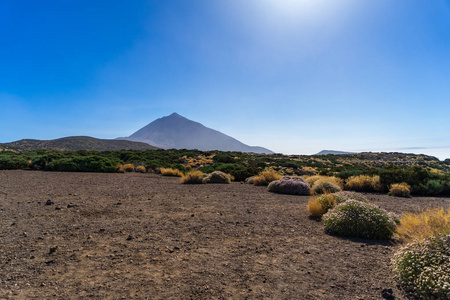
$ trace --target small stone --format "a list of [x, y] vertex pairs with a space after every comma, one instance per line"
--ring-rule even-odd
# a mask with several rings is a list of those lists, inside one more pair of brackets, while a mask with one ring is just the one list
[[27, 232], [23, 232], [22, 236], [23, 235], [25, 237], [29, 236], [28, 235]]
[[49, 254], [51, 254], [57, 251], [58, 247], [59, 246], [54, 246], [56, 247], [51, 247], [49, 251]]
[[45, 205], [50, 206], [48, 205], [53, 205], [54, 203], [52, 200], [48, 199], [45, 203]]
[[311, 253], [307, 250], [303, 252], [305, 253], [303, 254], [309, 254]]
[[133, 239], [133, 236], [129, 235], [126, 240], [130, 241], [131, 240]]
[[100, 231], [101, 232], [105, 232], [107, 230], [104, 228], [100, 228], [99, 232]]

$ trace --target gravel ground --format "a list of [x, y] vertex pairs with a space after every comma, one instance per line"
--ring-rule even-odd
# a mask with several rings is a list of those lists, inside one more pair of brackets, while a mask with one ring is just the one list
[[[383, 299], [383, 290], [394, 299], [406, 299], [396, 286], [389, 264], [399, 242], [341, 238], [326, 234], [321, 223], [309, 217], [305, 207], [309, 197], [271, 194], [265, 188], [240, 183], [197, 185], [181, 185], [178, 178], [164, 177], [160, 175], [131, 173], [121, 174], [67, 173], [32, 171], [0, 171], [0, 299]], [[421, 197], [404, 199], [375, 194], [367, 194], [374, 204], [399, 214], [431, 206], [450, 206], [450, 198], [429, 198]]]

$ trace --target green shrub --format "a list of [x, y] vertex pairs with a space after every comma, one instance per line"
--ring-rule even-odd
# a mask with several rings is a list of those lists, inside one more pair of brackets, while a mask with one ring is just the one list
[[450, 235], [439, 235], [427, 239], [423, 241], [419, 241], [408, 244], [396, 252], [392, 261], [394, 269], [402, 286], [408, 291], [414, 293], [422, 299], [450, 299]]
[[0, 158], [0, 170], [6, 170], [21, 169], [25, 169], [29, 167], [29, 161], [25, 157], [9, 155], [1, 155]]
[[437, 179], [429, 179], [428, 181], [427, 179], [425, 186], [427, 195], [437, 195], [443, 192], [444, 190], [444, 185], [442, 181]]
[[396, 225], [394, 217], [384, 210], [379, 208], [373, 204], [361, 202], [356, 200], [347, 200], [347, 201], [338, 205], [334, 208], [330, 210], [323, 216], [322, 220], [326, 230], [330, 233], [346, 236], [367, 238], [376, 239], [391, 239], [396, 229]]
[[104, 157], [98, 156], [85, 156], [87, 157], [82, 157], [64, 158], [53, 160], [46, 165], [46, 170], [54, 171], [75, 172], [115, 172], [116, 170], [117, 161], [109, 159]]
[[215, 171], [208, 175], [202, 180], [206, 183], [224, 183], [226, 184], [231, 183], [231, 179], [230, 178], [226, 173], [219, 171]]

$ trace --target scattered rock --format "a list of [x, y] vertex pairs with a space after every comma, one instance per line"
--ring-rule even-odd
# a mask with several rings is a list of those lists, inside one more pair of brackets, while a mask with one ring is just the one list
[[309, 254], [311, 253], [307, 250], [303, 252], [305, 253], [303, 254]]
[[393, 294], [393, 290], [391, 289], [383, 289], [382, 293], [382, 297], [385, 299], [391, 300], [395, 300], [395, 296]]
[[51, 247], [48, 254], [52, 254], [56, 252], [58, 248], [58, 246], [54, 246], [56, 247]]
[[133, 239], [133, 236], [129, 235], [126, 240], [130, 241], [131, 240]]
[[48, 205], [53, 205], [54, 203], [52, 200], [48, 199], [45, 203], [45, 205], [50, 206]]
[[68, 203], [67, 208], [71, 208], [76, 207], [79, 205], [69, 204]]

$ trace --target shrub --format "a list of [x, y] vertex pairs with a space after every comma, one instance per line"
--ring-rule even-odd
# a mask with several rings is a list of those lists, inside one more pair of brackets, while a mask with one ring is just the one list
[[383, 189], [380, 180], [380, 176], [376, 175], [372, 176], [366, 175], [360, 175], [358, 176], [353, 176], [349, 178], [348, 179], [345, 186], [348, 189], [361, 192], [375, 192], [382, 191]]
[[181, 183], [186, 184], [201, 184], [205, 182], [203, 180], [205, 175], [203, 172], [197, 170], [195, 171], [191, 171], [181, 177]]
[[225, 183], [227, 184], [231, 182], [231, 180], [229, 176], [225, 173], [220, 171], [215, 171], [210, 174], [207, 175], [204, 179], [204, 183]]
[[169, 176], [182, 177], [183, 175], [183, 174], [180, 170], [171, 168], [160, 168], [160, 173], [164, 176]]
[[307, 208], [311, 215], [316, 217], [320, 217], [324, 214], [330, 209], [334, 207], [339, 204], [351, 199], [354, 200], [363, 202], [368, 203], [368, 199], [363, 195], [355, 192], [342, 191], [335, 193], [325, 193], [319, 196], [315, 196], [310, 198], [307, 205]]
[[116, 170], [117, 160], [107, 158], [95, 155], [91, 155], [87, 156], [80, 156], [76, 157], [55, 159], [48, 163], [44, 169], [52, 171], [77, 172], [115, 172]]
[[124, 166], [120, 164], [119, 164], [117, 165], [116, 166], [116, 172], [119, 173], [125, 173]]
[[320, 196], [310, 197], [308, 201], [307, 208], [310, 214], [315, 217], [322, 217], [328, 210], [330, 208], [335, 206], [335, 196], [330, 193], [326, 193]]
[[435, 236], [440, 233], [445, 234], [450, 234], [450, 211], [445, 211], [443, 207], [439, 208], [429, 209], [419, 213], [404, 213], [400, 220], [400, 225], [398, 228], [398, 233], [401, 239], [407, 241], [418, 240], [422, 240], [430, 236]]
[[417, 241], [407, 245], [396, 252], [392, 260], [394, 269], [401, 284], [407, 291], [412, 292], [422, 299], [450, 299], [450, 235], [445, 235], [433, 236], [421, 241]]
[[285, 176], [280, 179], [270, 182], [267, 189], [271, 192], [284, 194], [299, 195], [310, 195], [310, 188], [308, 184], [300, 177], [291, 177]]
[[427, 195], [437, 195], [444, 191], [444, 185], [441, 180], [434, 179], [428, 179], [425, 185]]
[[341, 188], [338, 186], [330, 182], [326, 182], [322, 181], [318, 180], [320, 181], [316, 181], [312, 187], [312, 193], [315, 194], [333, 193], [341, 191]]
[[271, 169], [266, 169], [261, 172], [256, 176], [254, 176], [254, 184], [260, 186], [266, 186], [271, 182], [282, 178], [282, 175], [278, 174], [275, 170]]
[[134, 165], [132, 164], [125, 164], [123, 167], [125, 172], [134, 172], [135, 170]]
[[0, 170], [1, 170], [24, 169], [29, 167], [30, 163], [29, 162], [26, 158], [18, 156], [6, 155], [1, 155], [0, 158]]
[[245, 179], [246, 184], [247, 183], [250, 184], [254, 184], [254, 176], [252, 176]]
[[308, 184], [312, 187], [313, 187], [315, 183], [322, 182], [327, 182], [336, 185], [342, 189], [344, 187], [343, 180], [340, 178], [334, 176], [330, 176], [314, 175], [315, 176], [306, 177], [305, 179]]
[[347, 201], [338, 205], [324, 214], [322, 220], [326, 230], [330, 233], [347, 236], [377, 239], [391, 239], [396, 229], [396, 225], [394, 217], [384, 210], [372, 204], [362, 202], [355, 200], [347, 200]]
[[389, 191], [389, 195], [400, 197], [410, 197], [411, 188], [410, 185], [404, 182], [400, 183], [396, 183], [391, 185]]
[[142, 173], [146, 173], [146, 169], [145, 166], [140, 165], [136, 167], [136, 172]]

